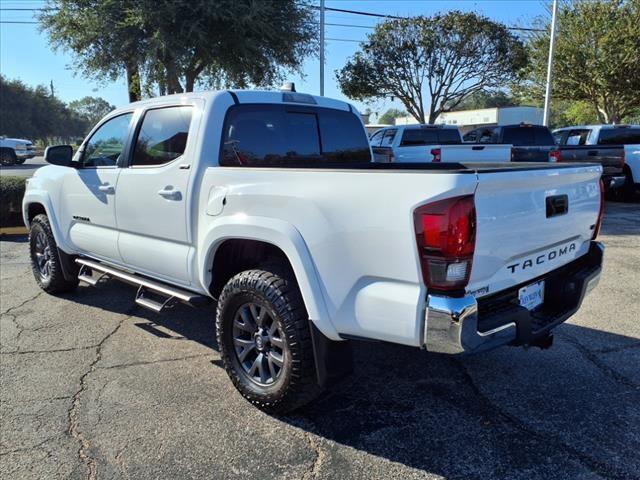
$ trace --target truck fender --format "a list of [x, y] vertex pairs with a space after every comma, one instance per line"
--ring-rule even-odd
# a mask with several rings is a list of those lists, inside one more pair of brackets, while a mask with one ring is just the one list
[[33, 204], [38, 204], [42, 205], [49, 220], [53, 235], [59, 249], [60, 249], [66, 252], [71, 252], [74, 250], [65, 242], [65, 237], [60, 229], [60, 225], [56, 218], [55, 212], [49, 193], [43, 190], [28, 188], [23, 199], [22, 206], [22, 211], [24, 224], [28, 228], [30, 227], [29, 216], [29, 207]]
[[300, 233], [294, 226], [287, 222], [273, 218], [242, 215], [239, 214], [220, 218], [213, 223], [200, 242], [198, 263], [199, 267], [199, 280], [202, 286], [207, 292], [212, 279], [211, 266], [218, 248], [225, 240], [234, 239], [244, 239], [260, 241], [272, 244], [282, 250], [287, 257], [293, 269], [310, 319], [319, 331], [329, 339], [336, 341], [340, 340], [338, 333], [329, 318], [316, 269], [305, 242]]

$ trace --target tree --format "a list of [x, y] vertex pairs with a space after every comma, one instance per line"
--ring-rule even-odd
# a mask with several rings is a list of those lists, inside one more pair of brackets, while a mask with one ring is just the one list
[[271, 84], [282, 76], [283, 69], [299, 70], [305, 57], [315, 50], [316, 34], [313, 24], [313, 13], [304, 0], [274, 0], [257, 2], [253, 0], [49, 0], [49, 6], [56, 10], [45, 10], [41, 17], [42, 24], [55, 46], [70, 49], [76, 56], [76, 66], [88, 76], [107, 75], [114, 79], [126, 71], [131, 101], [141, 96], [140, 78], [157, 85], [161, 94], [193, 91], [197, 83], [244, 86], [249, 83], [263, 85]]
[[88, 127], [87, 121], [78, 115], [57, 98], [51, 96], [48, 88], [41, 85], [31, 89], [19, 80], [7, 80], [4, 76], [0, 76], [0, 134], [34, 140], [46, 140], [52, 138], [70, 140], [85, 134]]
[[514, 98], [506, 92], [502, 90], [488, 91], [490, 90], [482, 90], [473, 93], [464, 98], [457, 106], [457, 110], [470, 110], [487, 108], [491, 108], [511, 106], [515, 104]]
[[129, 100], [133, 102], [141, 98], [140, 67], [145, 59], [145, 36], [137, 13], [135, 0], [49, 0], [39, 17], [41, 28], [47, 32], [50, 41], [54, 48], [63, 48], [69, 50], [75, 55], [74, 67], [89, 78], [106, 79], [115, 80], [125, 72], [128, 88]]
[[383, 124], [394, 124], [396, 118], [402, 117], [408, 115], [405, 111], [398, 109], [394, 108], [390, 108], [383, 114], [378, 118], [378, 123]]
[[[601, 123], [608, 123], [621, 120], [640, 106], [640, 0], [595, 0], [588, 2], [573, 2], [561, 3], [558, 9], [556, 43], [554, 52], [552, 94], [554, 99], [589, 102]], [[546, 80], [550, 25], [548, 21], [542, 24], [547, 31], [533, 35], [528, 43], [532, 65], [525, 71], [524, 88], [529, 90], [529, 95], [542, 98]]]
[[[410, 114], [421, 123], [433, 123], [439, 114], [453, 109], [466, 97], [481, 90], [506, 85], [514, 79], [517, 72], [526, 64], [526, 52], [522, 43], [503, 25], [478, 14], [454, 11], [449, 13], [426, 17], [421, 16], [404, 19], [386, 21], [378, 25], [361, 48], [336, 75], [340, 87], [344, 94], [353, 99], [363, 101], [391, 96], [399, 99]], [[429, 102], [425, 110], [425, 96]]]
[[68, 107], [72, 110], [80, 117], [85, 119], [92, 126], [98, 123], [98, 121], [108, 114], [110, 112], [115, 109], [115, 106], [110, 104], [105, 100], [99, 97], [95, 97], [85, 96], [84, 98], [70, 102]]

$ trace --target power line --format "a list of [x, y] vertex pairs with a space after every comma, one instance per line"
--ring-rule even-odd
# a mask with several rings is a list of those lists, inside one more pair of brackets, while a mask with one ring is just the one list
[[325, 40], [330, 41], [350, 42], [357, 43], [361, 43], [364, 41], [358, 40], [349, 39], [331, 38], [325, 38]]
[[325, 23], [326, 26], [331, 26], [350, 27], [356, 28], [371, 29], [375, 29], [375, 27], [373, 26], [367, 26], [350, 24], [332, 23]]
[[3, 24], [39, 24], [39, 22], [33, 21], [7, 21], [1, 20], [0, 23]]

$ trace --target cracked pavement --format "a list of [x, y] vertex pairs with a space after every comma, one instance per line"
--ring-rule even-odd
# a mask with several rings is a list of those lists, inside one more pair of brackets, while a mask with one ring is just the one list
[[182, 305], [160, 316], [140, 309], [133, 302], [136, 289], [111, 281], [94, 288], [81, 286], [75, 294], [55, 297], [40, 292], [31, 276], [24, 237], [2, 238], [0, 251], [0, 477], [10, 479], [59, 479], [296, 478], [301, 479], [452, 478], [640, 478], [640, 223], [640, 205], [608, 202], [601, 240], [607, 245], [603, 278], [577, 315], [556, 331], [555, 345], [549, 350], [504, 348], [475, 357], [453, 358], [382, 343], [354, 344], [355, 370], [352, 376], [294, 415], [272, 418], [247, 404], [234, 389], [220, 365], [213, 329], [213, 307], [197, 310]]

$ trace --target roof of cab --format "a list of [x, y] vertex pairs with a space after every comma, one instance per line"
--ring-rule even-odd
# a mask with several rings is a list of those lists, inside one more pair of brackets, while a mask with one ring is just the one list
[[[185, 100], [197, 98], [206, 100], [211, 100], [217, 96], [222, 95], [226, 95], [235, 96], [238, 100], [239, 104], [248, 103], [284, 103], [308, 105], [315, 103], [315, 105], [322, 107], [344, 110], [350, 110], [357, 114], [357, 109], [349, 103], [342, 101], [325, 97], [306, 94], [302, 92], [290, 92], [278, 90], [213, 90], [209, 91], [204, 91], [176, 94], [156, 97], [135, 102], [119, 108], [115, 111], [128, 110], [139, 107], [147, 107], [163, 103], [170, 99]], [[285, 101], [285, 94], [290, 94], [292, 93], [308, 99], [313, 99], [313, 102]]]

